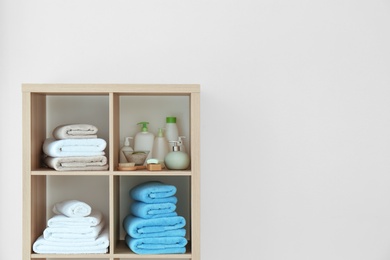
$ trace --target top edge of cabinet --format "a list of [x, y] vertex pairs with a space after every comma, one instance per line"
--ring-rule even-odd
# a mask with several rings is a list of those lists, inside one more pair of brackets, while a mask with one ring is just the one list
[[66, 94], [70, 93], [81, 94], [107, 94], [111, 93], [118, 94], [187, 94], [196, 93], [200, 92], [200, 84], [45, 84], [33, 84], [27, 83], [22, 85], [22, 91], [25, 92], [49, 94]]

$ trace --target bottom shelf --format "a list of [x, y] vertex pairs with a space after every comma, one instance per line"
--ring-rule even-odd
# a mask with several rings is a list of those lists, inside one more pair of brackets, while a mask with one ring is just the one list
[[103, 254], [71, 254], [67, 255], [59, 254], [41, 254], [31, 253], [31, 259], [113, 259], [117, 260], [122, 259], [182, 259], [189, 260], [192, 258], [190, 240], [186, 246], [187, 252], [183, 254], [167, 254], [145, 255], [141, 255], [133, 253], [126, 244], [123, 240], [119, 240], [113, 254], [109, 253]]

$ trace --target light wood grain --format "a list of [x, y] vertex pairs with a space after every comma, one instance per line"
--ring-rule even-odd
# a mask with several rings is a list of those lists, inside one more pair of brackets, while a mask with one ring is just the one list
[[[73, 259], [108, 259], [112, 260], [127, 259], [183, 259], [200, 260], [200, 86], [196, 84], [23, 84], [22, 88], [23, 102], [23, 248], [23, 260], [56, 258]], [[161, 96], [188, 96], [190, 109], [190, 144], [191, 166], [190, 170], [180, 171], [172, 171], [168, 170], [156, 171], [139, 170], [135, 171], [120, 171], [116, 169], [119, 162], [118, 152], [120, 148], [119, 132], [120, 122], [120, 97], [129, 95], [136, 96], [146, 95]], [[189, 241], [186, 254], [148, 255], [138, 255], [131, 252], [120, 236], [123, 221], [120, 217], [120, 184], [122, 176], [134, 177], [151, 176], [159, 177], [164, 176], [170, 177], [187, 176], [190, 181], [190, 217], [187, 221], [189, 226]], [[68, 176], [108, 176], [109, 180], [108, 207], [110, 248], [108, 254], [88, 254], [72, 255], [38, 254], [32, 253], [32, 244], [43, 231], [46, 226], [47, 196], [47, 177], [52, 176]], [[84, 96], [109, 95], [109, 123], [108, 152], [109, 170], [90, 172], [85, 171], [61, 172], [42, 167], [41, 162], [42, 145], [47, 135], [46, 128], [46, 97], [51, 95]]]

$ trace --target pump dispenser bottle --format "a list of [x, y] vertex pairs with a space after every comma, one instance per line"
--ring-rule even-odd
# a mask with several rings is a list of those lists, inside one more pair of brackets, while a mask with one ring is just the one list
[[173, 144], [172, 149], [172, 151], [167, 154], [164, 159], [165, 165], [168, 169], [173, 170], [184, 170], [188, 168], [190, 164], [190, 159], [187, 153], [180, 151], [180, 146], [177, 145], [178, 141], [171, 141], [169, 142]]
[[[173, 141], [177, 141], [179, 136], [178, 129], [176, 122], [176, 117], [169, 116], [171, 117], [166, 117], [165, 135], [168, 142]], [[173, 147], [172, 143], [169, 144], [170, 148], [172, 148]]]
[[120, 163], [126, 163], [128, 162], [126, 157], [126, 153], [132, 153], [133, 151], [132, 147], [130, 145], [130, 139], [133, 139], [133, 137], [125, 137], [125, 139], [124, 144], [120, 150], [120, 151], [119, 155]]
[[136, 125], [142, 125], [142, 127], [141, 132], [139, 132], [135, 135], [134, 140], [134, 151], [142, 151], [147, 153], [148, 154], [145, 160], [145, 165], [147, 160], [151, 158], [152, 151], [154, 140], [154, 134], [149, 132], [148, 133], [148, 129], [147, 125], [150, 123], [148, 122], [141, 122]]
[[168, 142], [164, 136], [162, 127], [161, 129], [160, 127], [158, 130], [158, 133], [154, 140], [152, 152], [152, 158], [153, 158], [158, 160], [160, 164], [164, 165], [164, 159], [167, 154], [168, 154], [169, 150], [169, 146]]

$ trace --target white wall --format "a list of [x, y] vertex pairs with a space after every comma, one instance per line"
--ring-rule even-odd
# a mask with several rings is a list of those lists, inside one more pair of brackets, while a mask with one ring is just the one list
[[294, 0], [207, 0], [0, 0], [0, 110], [2, 123], [0, 129], [0, 180], [1, 230], [0, 259], [21, 259], [21, 208], [22, 202], [21, 169], [21, 88], [21, 83], [201, 83], [202, 191], [202, 260], [228, 259], [301, 260], [361, 260], [384, 260], [390, 257], [390, 2], [383, 0], [322, 0], [316, 1]]

